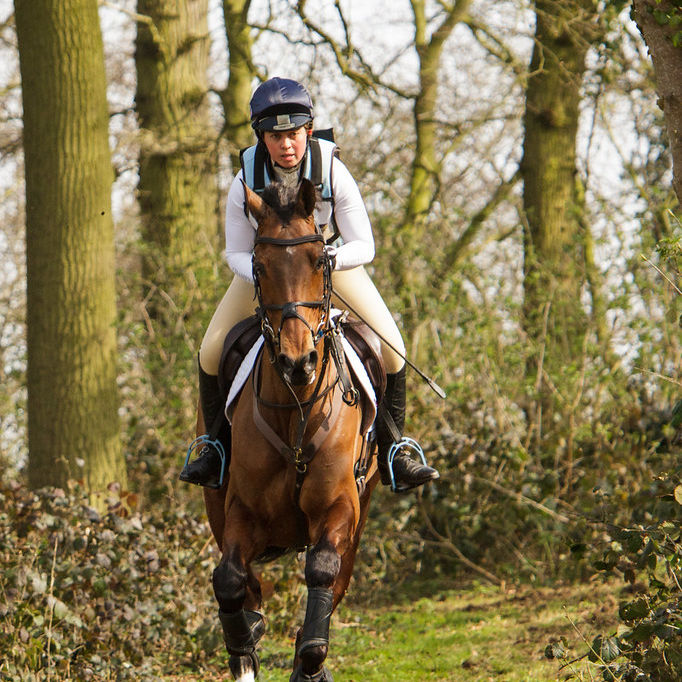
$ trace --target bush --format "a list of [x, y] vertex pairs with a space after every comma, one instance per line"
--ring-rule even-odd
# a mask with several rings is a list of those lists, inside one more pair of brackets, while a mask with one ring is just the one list
[[[682, 468], [676, 473], [660, 477], [653, 482], [648, 491], [648, 505], [641, 495], [639, 512], [647, 523], [636, 522], [627, 527], [610, 526], [603, 547], [593, 561], [593, 568], [605, 576], [623, 578], [630, 586], [618, 609], [620, 625], [615, 633], [596, 636], [585, 656], [599, 667], [604, 680], [622, 680], [626, 682], [675, 682], [682, 679], [682, 537]], [[545, 652], [548, 657], [565, 659], [569, 654], [555, 643], [549, 645]], [[635, 506], [633, 516], [639, 515]]]
[[112, 671], [116, 679], [157, 679], [162, 672], [187, 664], [197, 669], [215, 652], [224, 650], [210, 583], [210, 574], [216, 559], [206, 551], [210, 536], [206, 524], [173, 507], [143, 515], [135, 513], [136, 496], [114, 491], [108, 514], [101, 516], [87, 504], [83, 491], [75, 485], [72, 490], [46, 489], [33, 493], [15, 484], [0, 488], [0, 553], [3, 569], [0, 579], [0, 679], [36, 679], [46, 669], [61, 679], [111, 679]]

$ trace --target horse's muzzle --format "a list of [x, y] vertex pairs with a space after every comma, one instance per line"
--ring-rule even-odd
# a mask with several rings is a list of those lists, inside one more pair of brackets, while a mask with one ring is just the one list
[[281, 352], [277, 359], [284, 379], [290, 384], [294, 386], [305, 386], [311, 384], [315, 378], [315, 372], [318, 360], [318, 355], [317, 350], [313, 349], [307, 353], [294, 360], [285, 354]]

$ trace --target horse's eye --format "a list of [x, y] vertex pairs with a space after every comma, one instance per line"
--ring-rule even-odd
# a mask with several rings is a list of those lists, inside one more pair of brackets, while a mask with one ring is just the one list
[[254, 261], [253, 264], [253, 272], [255, 276], [259, 277], [264, 275], [265, 273], [265, 269], [264, 265], [260, 262], [258, 261]]
[[326, 259], [327, 259], [326, 255], [321, 255], [317, 260], [315, 264], [315, 269], [319, 271], [321, 269], [324, 267]]

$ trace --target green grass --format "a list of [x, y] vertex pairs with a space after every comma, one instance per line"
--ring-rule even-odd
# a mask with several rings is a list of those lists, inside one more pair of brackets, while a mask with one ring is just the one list
[[[564, 678], [570, 670], [559, 671], [559, 663], [545, 659], [543, 653], [550, 638], [566, 637], [572, 653], [582, 654], [586, 646], [580, 635], [590, 641], [595, 634], [612, 630], [615, 624], [617, 588], [593, 584], [567, 588], [534, 590], [527, 588], [512, 591], [478, 587], [440, 593], [432, 599], [420, 598], [413, 602], [368, 608], [360, 604], [343, 603], [332, 620], [330, 654], [326, 662], [336, 682], [358, 682], [467, 681], [542, 682]], [[288, 681], [294, 640], [265, 636], [261, 653], [261, 682]], [[584, 664], [577, 664], [575, 679], [594, 679]], [[204, 680], [215, 679], [210, 674], [200, 676]], [[190, 675], [173, 679], [199, 679]]]

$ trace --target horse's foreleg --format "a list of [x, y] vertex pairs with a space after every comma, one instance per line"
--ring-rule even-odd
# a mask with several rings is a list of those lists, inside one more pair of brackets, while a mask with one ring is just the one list
[[225, 501], [227, 486], [226, 482], [221, 489], [203, 488], [204, 501], [210, 528], [215, 539], [219, 549], [222, 550], [222, 545], [225, 523]]
[[[259, 588], [254, 575], [250, 570], [249, 564], [256, 550], [249, 539], [254, 537], [252, 525], [248, 521], [245, 514], [239, 514], [238, 503], [232, 506], [222, 544], [223, 554], [220, 562], [213, 573], [213, 588], [219, 607], [219, 618], [222, 626], [225, 645], [230, 656], [229, 664], [233, 677], [240, 682], [251, 682], [258, 673], [259, 661], [256, 652], [256, 646], [263, 635], [265, 627], [262, 614], [258, 611], [244, 609], [245, 601], [254, 602], [254, 597], [259, 601]], [[235, 538], [242, 538], [240, 542]]]
[[331, 674], [322, 666], [328, 654], [330, 621], [334, 605], [334, 593], [333, 588], [341, 568], [342, 556], [347, 550], [355, 519], [354, 508], [349, 502], [343, 500], [336, 503], [327, 516], [325, 525], [319, 541], [309, 549], [306, 557], [305, 576], [308, 593], [305, 620], [297, 641], [296, 663], [300, 663], [295, 669], [289, 682], [332, 682]]
[[340, 567], [333, 588], [333, 609], [335, 609], [346, 593], [351, 578], [359, 543], [368, 515], [370, 498], [377, 481], [373, 480], [369, 484], [360, 500], [360, 517], [354, 532], [353, 537], [347, 549], [342, 555]]

